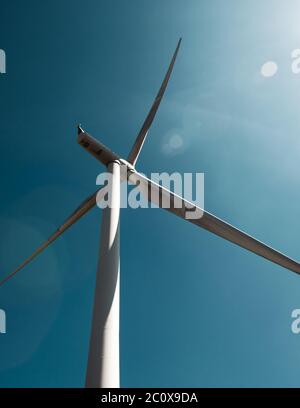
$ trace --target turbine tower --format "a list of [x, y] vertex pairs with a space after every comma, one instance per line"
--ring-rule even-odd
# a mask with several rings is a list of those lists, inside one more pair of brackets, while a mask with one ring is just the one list
[[[86, 376], [86, 387], [119, 387], [119, 308], [120, 240], [119, 235], [120, 213], [120, 188], [121, 182], [127, 182], [136, 185], [146, 196], [148, 200], [180, 217], [270, 261], [294, 272], [300, 275], [300, 264], [294, 260], [202, 209], [147, 178], [136, 170], [135, 166], [140, 153], [169, 81], [180, 46], [180, 38], [164, 79], [127, 159], [123, 159], [78, 126], [78, 143], [89, 153], [106, 166], [111, 175], [112, 182], [96, 191], [81, 204], [51, 236], [39, 247], [14, 271], [0, 281], [0, 286], [16, 274], [99, 202], [109, 194], [111, 204], [103, 210], [99, 258], [94, 299], [94, 303], [89, 351]], [[169, 204], [167, 208], [163, 204], [167, 198]], [[192, 212], [199, 216], [188, 216]]]

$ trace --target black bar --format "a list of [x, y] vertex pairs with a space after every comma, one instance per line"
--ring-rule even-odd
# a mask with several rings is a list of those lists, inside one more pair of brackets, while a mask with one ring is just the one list
[[15, 402], [17, 407], [22, 406], [26, 403], [30, 403], [30, 406], [38, 405], [45, 402], [56, 408], [53, 404], [58, 402], [67, 404], [71, 403], [94, 407], [100, 407], [107, 404], [113, 406], [119, 407], [126, 406], [157, 406], [161, 404], [165, 406], [173, 405], [179, 407], [199, 406], [206, 401], [217, 401], [236, 400], [242, 403], [247, 402], [263, 400], [265, 402], [274, 398], [281, 401], [291, 397], [300, 397], [300, 390], [295, 388], [291, 389], [250, 389], [252, 388], [237, 389], [231, 388], [225, 389], [209, 388], [211, 389], [193, 388], [136, 388], [104, 389], [40, 388], [35, 389], [15, 388], [0, 389], [0, 407], [3, 402]]

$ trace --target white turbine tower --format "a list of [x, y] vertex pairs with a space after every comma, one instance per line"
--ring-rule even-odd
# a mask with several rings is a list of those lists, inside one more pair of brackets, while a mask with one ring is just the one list
[[[110, 197], [110, 206], [103, 210], [100, 252], [95, 291], [94, 304], [86, 378], [86, 387], [119, 387], [119, 269], [120, 265], [119, 244], [120, 194], [120, 182], [125, 181], [134, 184], [147, 195], [148, 200], [184, 219], [287, 269], [300, 274], [300, 264], [294, 260], [261, 242], [213, 215], [180, 197], [163, 187], [155, 183], [136, 171], [135, 165], [168, 83], [176, 58], [181, 43], [180, 39], [163, 82], [126, 161], [91, 136], [80, 127], [78, 127], [78, 143], [98, 160], [107, 167], [112, 176], [112, 183], [99, 189], [81, 204], [53, 234], [29, 257], [13, 272], [1, 280], [0, 286], [18, 272], [91, 209], [109, 193]], [[200, 216], [191, 218], [186, 214], [192, 211], [199, 212]], [[171, 201], [168, 208], [162, 205], [166, 197]]]

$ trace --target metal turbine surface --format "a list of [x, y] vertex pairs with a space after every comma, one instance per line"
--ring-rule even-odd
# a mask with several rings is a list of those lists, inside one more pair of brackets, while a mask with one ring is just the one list
[[[174, 66], [181, 42], [181, 38], [178, 43], [167, 72], [155, 99], [130, 152], [127, 160], [123, 159], [85, 131], [79, 125], [78, 130], [78, 143], [94, 157], [107, 167], [112, 176], [111, 192], [108, 186], [100, 188], [84, 201], [51, 236], [11, 273], [0, 280], [0, 286], [20, 271], [51, 244], [71, 226], [75, 223], [89, 211], [110, 192], [112, 200], [110, 208], [103, 209], [99, 260], [96, 283], [92, 324], [86, 379], [86, 387], [119, 387], [119, 275], [120, 271], [119, 236], [120, 202], [120, 182], [127, 182], [136, 185], [147, 197], [149, 201], [190, 222], [270, 261], [296, 273], [300, 275], [300, 264], [296, 261], [213, 215], [205, 210], [200, 208], [147, 178], [135, 170], [135, 165], [164, 94]], [[191, 218], [187, 216], [187, 212], [198, 212], [201, 216]], [[169, 200], [170, 204], [167, 208], [162, 204], [165, 197]]]

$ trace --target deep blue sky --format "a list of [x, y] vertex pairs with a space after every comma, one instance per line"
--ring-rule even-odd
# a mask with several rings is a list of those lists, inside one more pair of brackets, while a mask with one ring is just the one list
[[[167, 93], [140, 158], [137, 168], [148, 174], [152, 171], [205, 172], [205, 209], [299, 260], [300, 144], [300, 76], [291, 72], [291, 50], [300, 48], [299, 1], [179, 0], [76, 0], [28, 1], [0, 0], [0, 47], [7, 52], [7, 74], [0, 76], [1, 147], [0, 174], [1, 185], [0, 218], [0, 276], [9, 272], [62, 222], [95, 187], [96, 176], [104, 168], [76, 144], [76, 124], [81, 123], [89, 132], [126, 157], [160, 83], [179, 37], [183, 37], [182, 47]], [[291, 310], [300, 307], [300, 280], [298, 276], [251, 254], [163, 211], [122, 209], [121, 239], [121, 382], [123, 386], [299, 386], [300, 360], [300, 337], [291, 333]], [[14, 279], [0, 289], [0, 307], [7, 312], [7, 335], [0, 335], [0, 387], [62, 386], [81, 387], [84, 383], [102, 211], [95, 209]], [[260, 73], [262, 63], [275, 60], [280, 68], [274, 77], [264, 78]], [[166, 146], [175, 133], [183, 139], [183, 148], [171, 152]]]

